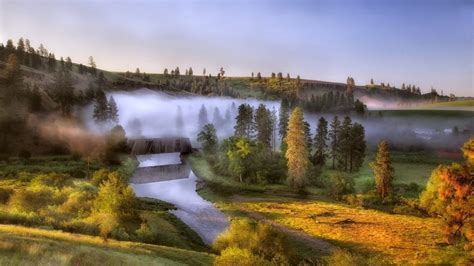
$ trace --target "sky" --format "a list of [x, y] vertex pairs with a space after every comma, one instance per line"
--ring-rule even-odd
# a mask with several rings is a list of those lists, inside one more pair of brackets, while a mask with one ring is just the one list
[[453, 93], [459, 96], [474, 96], [474, 0], [295, 0], [291, 1], [275, 0], [201, 0], [137, 1], [87, 0], [0, 0], [0, 42], [5, 43], [7, 39], [28, 38], [35, 48], [41, 43], [58, 57], [70, 56], [74, 62], [87, 63], [88, 56], [93, 56], [99, 68], [114, 71], [134, 71], [138, 66], [143, 73], [162, 73], [164, 68], [173, 69], [178, 65], [183, 73], [185, 68], [192, 67], [195, 74], [200, 74], [205, 67], [208, 73], [216, 74], [221, 66], [229, 76], [249, 76], [252, 71], [267, 76], [274, 72], [290, 73], [293, 77], [300, 74], [301, 78], [344, 82], [348, 76], [353, 77], [358, 85], [368, 84], [372, 77], [376, 83], [384, 82], [399, 87], [402, 83], [419, 85], [424, 93], [432, 87], [447, 94]]

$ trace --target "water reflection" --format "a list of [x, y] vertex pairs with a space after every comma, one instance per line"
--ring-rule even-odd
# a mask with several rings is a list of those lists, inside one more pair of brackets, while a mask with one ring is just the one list
[[173, 154], [143, 155], [137, 157], [140, 162], [139, 166], [131, 180], [131, 185], [138, 197], [147, 197], [159, 199], [173, 204], [178, 208], [172, 212], [192, 229], [197, 232], [206, 244], [211, 244], [217, 235], [227, 228], [228, 224], [227, 217], [210, 203], [199, 196], [196, 191], [196, 177], [188, 165], [181, 163], [178, 152]]

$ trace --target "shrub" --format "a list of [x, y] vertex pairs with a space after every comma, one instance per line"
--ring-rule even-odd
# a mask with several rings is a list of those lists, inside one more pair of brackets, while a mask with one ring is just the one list
[[329, 180], [328, 187], [328, 191], [330, 196], [336, 199], [341, 199], [343, 195], [349, 194], [354, 192], [354, 183], [353, 179], [349, 176], [345, 174], [340, 173], [336, 173], [336, 174], [331, 175]]
[[[277, 232], [269, 225], [259, 222], [254, 223], [246, 219], [239, 219], [233, 221], [228, 229], [220, 235], [217, 238], [213, 244], [213, 249], [219, 252], [221, 252], [228, 257], [233, 257], [246, 256], [247, 252], [268, 262], [269, 263], [274, 263], [277, 265], [288, 264], [287, 256], [284, 256], [286, 248], [284, 247], [283, 236]], [[240, 256], [236, 256], [237, 251], [229, 251], [227, 253], [223, 251], [234, 248], [248, 250], [244, 253], [240, 252]]]
[[3, 204], [7, 203], [10, 198], [10, 197], [13, 193], [13, 189], [9, 188], [4, 188], [0, 187], [0, 203]]
[[240, 266], [253, 266], [257, 265], [261, 266], [274, 265], [278, 265], [267, 260], [257, 255], [252, 254], [249, 250], [234, 247], [230, 247], [222, 251], [220, 256], [216, 257], [214, 261], [214, 265], [218, 266], [222, 265], [223, 266], [231, 265]]
[[11, 197], [9, 201], [9, 205], [21, 211], [30, 212], [36, 212], [45, 207], [49, 205], [54, 203], [54, 198], [53, 193], [51, 190], [43, 188], [39, 189], [32, 189], [28, 188], [28, 189], [17, 190]]
[[45, 174], [36, 176], [31, 182], [31, 186], [44, 186], [58, 188], [63, 188], [63, 187], [72, 185], [71, 177], [67, 174], [57, 173], [51, 173], [49, 174]]
[[110, 172], [109, 170], [105, 168], [98, 169], [100, 170], [95, 171], [92, 177], [91, 183], [96, 186], [99, 186], [104, 181], [108, 179], [108, 174], [109, 176]]

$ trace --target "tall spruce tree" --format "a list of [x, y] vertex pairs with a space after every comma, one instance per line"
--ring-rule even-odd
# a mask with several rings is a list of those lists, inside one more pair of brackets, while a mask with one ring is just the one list
[[351, 148], [350, 146], [349, 165], [349, 171], [351, 172], [357, 170], [361, 167], [364, 160], [366, 148], [365, 135], [365, 130], [362, 125], [358, 123], [354, 123], [351, 129], [350, 138], [350, 142]]
[[99, 89], [96, 93], [95, 98], [95, 102], [93, 116], [95, 121], [98, 122], [102, 123], [107, 121], [108, 117], [108, 105], [105, 93], [101, 90]]
[[184, 123], [182, 115], [182, 110], [181, 106], [178, 105], [177, 109], [175, 122], [176, 126], [176, 130], [178, 135], [184, 134]]
[[340, 129], [338, 138], [339, 140], [339, 151], [337, 161], [338, 159], [338, 167], [344, 171], [348, 171], [349, 167], [350, 156], [351, 144], [351, 138], [350, 140], [351, 134], [352, 122], [350, 118], [351, 117], [346, 116], [343, 121]]
[[113, 96], [110, 96], [108, 103], [108, 120], [114, 124], [118, 124], [119, 120], [118, 108]]
[[341, 124], [339, 119], [338, 116], [335, 116], [330, 125], [330, 127], [329, 136], [331, 140], [330, 145], [330, 154], [332, 161], [332, 167], [334, 170], [335, 166], [336, 160], [339, 154], [339, 133], [341, 129]]
[[250, 138], [252, 137], [254, 127], [253, 118], [253, 109], [250, 105], [246, 104], [241, 104], [238, 108], [238, 113], [236, 119], [236, 124], [234, 128], [235, 130], [234, 132], [235, 136]]
[[314, 163], [317, 165], [323, 166], [324, 165], [326, 161], [327, 155], [326, 151], [328, 147], [327, 140], [328, 142], [328, 123], [323, 116], [318, 120], [318, 124], [314, 140]]
[[285, 155], [287, 160], [288, 172], [288, 182], [290, 186], [297, 189], [301, 189], [305, 186], [306, 180], [306, 175], [310, 164], [306, 142], [303, 114], [300, 108], [296, 107], [292, 112], [289, 120], [288, 133], [286, 137], [287, 149]]
[[206, 107], [203, 105], [202, 104], [198, 114], [198, 128], [201, 129], [205, 126], [204, 125], [209, 123], [208, 115]]
[[262, 104], [260, 104], [255, 113], [255, 126], [257, 133], [257, 140], [267, 148], [271, 147], [272, 134], [273, 130], [272, 125], [271, 114], [269, 110]]
[[307, 149], [308, 153], [308, 156], [311, 156], [312, 148], [313, 144], [312, 143], [312, 137], [310, 124], [306, 121], [304, 119], [303, 126], [304, 124], [304, 129], [306, 144]]
[[69, 72], [63, 69], [56, 73], [55, 77], [54, 86], [54, 93], [53, 95], [56, 101], [58, 102], [62, 112], [65, 115], [69, 115], [72, 110], [72, 106], [74, 105], [74, 89], [72, 84], [72, 80]]
[[289, 103], [287, 99], [283, 98], [281, 101], [279, 113], [279, 126], [278, 124], [280, 138], [281, 142], [281, 150], [284, 154], [286, 147], [286, 145], [285, 140], [288, 128], [289, 112]]
[[391, 159], [390, 157], [388, 144], [385, 140], [379, 143], [376, 156], [375, 161], [371, 163], [371, 166], [374, 171], [375, 176], [375, 180], [377, 192], [381, 198], [385, 198], [391, 193], [392, 187], [392, 183], [394, 175], [394, 170], [391, 164]]

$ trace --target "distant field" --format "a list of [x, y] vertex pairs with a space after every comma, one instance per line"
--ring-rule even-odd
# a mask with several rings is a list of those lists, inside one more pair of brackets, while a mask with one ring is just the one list
[[424, 109], [445, 109], [450, 110], [448, 109], [455, 110], [465, 110], [474, 111], [474, 100], [466, 100], [462, 101], [458, 101], [442, 102], [426, 104], [418, 106], [415, 108]]
[[191, 251], [163, 246], [144, 244], [134, 242], [110, 240], [104, 243], [101, 238], [96, 237], [74, 234], [58, 231], [37, 229], [19, 226], [7, 225], [0, 225], [0, 265], [208, 265], [212, 264], [213, 256], [207, 253]]
[[[379, 258], [380, 263], [394, 263], [399, 265], [428, 264], [456, 264], [469, 258], [468, 252], [462, 252], [459, 248], [443, 246], [443, 234], [440, 220], [431, 218], [423, 218], [401, 215], [394, 215], [372, 210], [361, 209], [340, 204], [317, 201], [308, 202], [295, 200], [290, 202], [253, 201], [245, 203], [240, 202], [234, 204], [234, 208], [238, 209], [243, 207], [251, 211], [256, 212], [282, 225], [331, 242], [335, 245], [366, 256]], [[336, 224], [347, 219], [351, 219], [348, 223]]]

